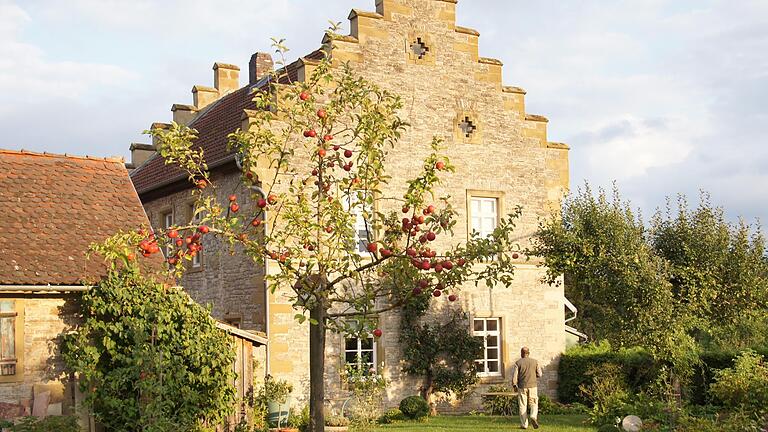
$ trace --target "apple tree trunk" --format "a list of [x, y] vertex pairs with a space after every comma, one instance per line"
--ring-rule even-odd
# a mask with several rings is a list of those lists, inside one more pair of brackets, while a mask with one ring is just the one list
[[309, 404], [310, 412], [310, 419], [309, 432], [323, 432], [325, 424], [324, 413], [324, 380], [325, 358], [326, 332], [326, 322], [328, 310], [325, 300], [320, 295], [315, 306], [310, 311], [310, 317], [315, 323], [310, 324], [309, 340], [310, 348], [309, 352], [310, 370], [310, 400]]

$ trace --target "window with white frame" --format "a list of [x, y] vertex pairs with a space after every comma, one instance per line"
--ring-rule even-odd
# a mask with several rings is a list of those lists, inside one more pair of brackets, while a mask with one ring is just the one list
[[497, 226], [498, 222], [498, 199], [485, 197], [471, 197], [470, 207], [471, 223], [471, 227], [472, 231], [476, 232], [483, 238], [490, 236]]
[[502, 374], [501, 363], [501, 343], [500, 318], [475, 318], [473, 321], [473, 336], [483, 339], [483, 357], [475, 361], [477, 365], [477, 375], [482, 377], [485, 376], [499, 376]]
[[[193, 204], [190, 209], [192, 216], [192, 223], [197, 226], [202, 220], [202, 216], [201, 212], [197, 211], [196, 207]], [[191, 264], [193, 268], [200, 268], [202, 265], [202, 255], [204, 251], [200, 250], [192, 257]]]
[[[375, 369], [377, 364], [377, 343], [372, 335], [362, 333], [358, 335], [346, 335], [344, 342], [344, 357], [346, 365], [356, 365], [358, 368], [368, 370]], [[357, 326], [357, 321], [351, 323], [353, 328]]]
[[17, 374], [16, 337], [17, 313], [15, 307], [15, 302], [11, 300], [0, 300], [0, 376], [12, 376]]
[[[168, 229], [174, 225], [174, 216], [172, 211], [163, 214], [163, 229], [167, 234]], [[163, 252], [166, 258], [170, 257], [171, 249], [170, 245], [165, 245]]]
[[366, 204], [359, 204], [361, 198], [354, 194], [350, 194], [349, 198], [346, 204], [346, 210], [355, 217], [354, 224], [354, 242], [356, 252], [362, 254], [367, 253], [367, 246], [372, 239], [373, 235], [372, 229], [373, 229], [370, 219], [367, 222], [363, 214], [368, 212], [369, 218], [372, 213]]

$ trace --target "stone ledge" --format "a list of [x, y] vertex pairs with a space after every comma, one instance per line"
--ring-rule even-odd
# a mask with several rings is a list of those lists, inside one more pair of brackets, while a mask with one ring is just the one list
[[478, 60], [479, 63], [484, 64], [489, 64], [494, 65], [503, 66], [503, 62], [497, 59], [482, 57], [481, 56]]
[[201, 92], [199, 91], [205, 92], [209, 92], [218, 93], [218, 90], [212, 87], [204, 86], [200, 85], [196, 85], [192, 87], [192, 92]]
[[480, 36], [480, 34], [477, 30], [469, 28], [458, 26], [456, 26], [455, 29], [456, 32], [475, 36]]
[[322, 44], [326, 44], [332, 41], [338, 41], [352, 43], [359, 43], [359, 39], [353, 36], [349, 35], [335, 35], [327, 34], [323, 37]]
[[239, 66], [236, 65], [219, 62], [215, 62], [212, 70], [223, 69], [235, 70], [239, 71], [240, 70]]
[[555, 142], [548, 142], [547, 144], [547, 148], [555, 149], [570, 150], [570, 148], [567, 144], [563, 143]]
[[141, 143], [133, 143], [129, 146], [131, 151], [135, 150], [139, 149], [137, 150], [155, 151], [156, 149], [154, 145]]
[[171, 110], [172, 111], [197, 111], [197, 109], [194, 105], [182, 104], [173, 104]]
[[347, 18], [351, 20], [359, 16], [359, 17], [363, 17], [377, 19], [384, 19], [384, 16], [375, 12], [364, 11], [362, 10], [356, 9], [352, 9], [352, 10]]
[[312, 59], [304, 57], [302, 57], [299, 61], [301, 65], [305, 65], [316, 66], [320, 64], [321, 60]]
[[437, 0], [435, 1], [440, 1], [448, 3], [457, 4], [458, 2], [458, 0]]
[[526, 114], [525, 119], [525, 120], [529, 121], [540, 122], [548, 123], [549, 120], [545, 117], [541, 115], [531, 114]]
[[523, 89], [519, 87], [511, 86], [505, 86], [501, 88], [504, 93], [512, 93], [524, 95], [528, 93]]

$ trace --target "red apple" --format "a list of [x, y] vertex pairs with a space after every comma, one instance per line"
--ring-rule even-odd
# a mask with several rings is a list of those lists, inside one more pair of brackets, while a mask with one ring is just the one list
[[331, 233], [333, 232], [333, 228], [329, 226], [325, 228], [325, 232], [330, 234]]
[[208, 226], [203, 225], [199, 227], [198, 226], [198, 231], [203, 234], [207, 234], [210, 230]]
[[418, 283], [419, 287], [423, 289], [427, 288], [429, 285], [429, 281], [425, 279], [422, 279], [418, 281]]
[[325, 119], [327, 116], [327, 112], [323, 109], [322, 108], [318, 110], [317, 113], [318, 118], [323, 119]]
[[201, 179], [196, 182], [196, 186], [200, 189], [205, 189], [207, 186], [207, 182], [205, 179]]
[[438, 161], [435, 166], [436, 169], [439, 170], [443, 170], [445, 167], [445, 163], [441, 161]]
[[436, 289], [436, 290], [433, 291], [433, 296], [435, 297], [439, 297], [443, 294], [442, 293], [441, 291]]
[[301, 92], [299, 96], [302, 101], [306, 101], [310, 99], [310, 95], [308, 92], [304, 91], [302, 92]]
[[352, 150], [347, 149], [347, 150], [344, 151], [344, 155], [347, 159], [348, 158], [352, 157], [353, 153]]
[[402, 207], [402, 212], [405, 213], [411, 212], [410, 211], [410, 207], [406, 205]]
[[258, 218], [256, 218], [252, 220], [251, 225], [255, 227], [257, 227], [262, 224], [262, 220]]
[[175, 239], [179, 237], [179, 234], [177, 230], [173, 229], [172, 229], [168, 231], [167, 236], [172, 239]]
[[267, 199], [268, 203], [271, 205], [273, 205], [277, 203], [278, 199], [276, 195], [272, 194], [270, 194]]
[[376, 338], [380, 338], [383, 334], [383, 332], [382, 330], [377, 328], [378, 329], [374, 329], [372, 333]]
[[417, 287], [412, 290], [412, 294], [415, 296], [421, 295], [422, 293], [422, 289], [418, 287]]
[[408, 248], [406, 252], [407, 255], [411, 257], [416, 257], [417, 253], [417, 251], [413, 248]]
[[183, 240], [179, 239], [177, 239], [175, 243], [176, 245], [176, 246], [180, 247], [184, 244]]
[[443, 271], [443, 267], [442, 264], [438, 263], [434, 265], [434, 271], [437, 273], [439, 273]]
[[453, 263], [449, 260], [442, 262], [442, 264], [444, 269], [449, 270], [451, 270], [453, 267]]
[[436, 234], [433, 232], [431, 231], [426, 234], [426, 236], [427, 240], [432, 241], [434, 241], [436, 238]]
[[384, 248], [381, 248], [379, 251], [382, 256], [386, 258], [386, 257], [390, 257], [392, 255], [392, 251], [388, 249]]
[[461, 267], [462, 267], [466, 264], [466, 260], [464, 258], [460, 258], [457, 260], [457, 264]]
[[371, 253], [375, 253], [378, 248], [375, 242], [370, 242], [366, 247], [367, 251]]
[[451, 294], [450, 296], [449, 294], [448, 300], [451, 302], [455, 302], [457, 300], [457, 296], [453, 294]]
[[327, 150], [323, 148], [319, 148], [317, 152], [320, 158], [324, 158], [326, 156], [327, 152]]
[[519, 258], [519, 254], [517, 253], [513, 253], [512, 256], [513, 259], [517, 259]]
[[431, 268], [431, 263], [427, 260], [423, 260], [421, 263], [421, 269], [424, 270], [430, 270]]
[[237, 196], [233, 194], [231, 196], [230, 194], [228, 198], [230, 202], [233, 202], [237, 200]]
[[257, 205], [259, 207], [263, 209], [264, 208], [267, 206], [267, 200], [263, 198], [262, 198], [258, 200]]
[[240, 207], [238, 204], [233, 202], [230, 206], [230, 211], [234, 213], [236, 213], [239, 211]]
[[325, 136], [324, 134], [323, 140], [326, 142], [332, 141], [334, 137], [332, 136], [334, 135], [327, 134]]
[[135, 258], [135, 254], [131, 252], [130, 252], [126, 255], [126, 259], [129, 261], [133, 261]]

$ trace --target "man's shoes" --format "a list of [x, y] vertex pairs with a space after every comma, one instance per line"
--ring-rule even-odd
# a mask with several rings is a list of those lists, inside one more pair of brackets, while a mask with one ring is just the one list
[[539, 428], [539, 424], [537, 419], [533, 418], [530, 419], [532, 425], [534, 429], [538, 429]]

